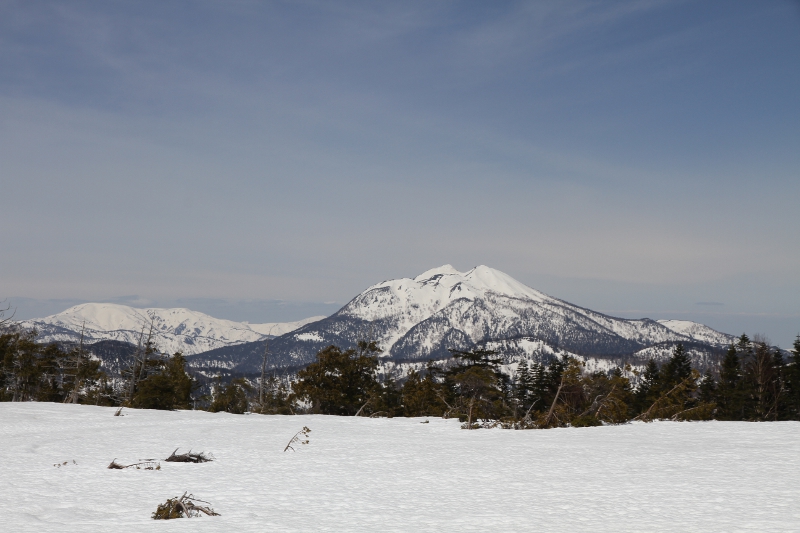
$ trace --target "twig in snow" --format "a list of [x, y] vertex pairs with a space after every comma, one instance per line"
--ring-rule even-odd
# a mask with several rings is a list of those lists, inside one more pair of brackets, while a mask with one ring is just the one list
[[288, 449], [292, 449], [292, 451], [296, 451], [292, 445], [295, 444], [300, 444], [304, 445], [309, 443], [308, 437], [311, 430], [305, 426], [300, 431], [295, 434], [283, 450], [285, 453]]
[[114, 458], [107, 468], [110, 469], [124, 469], [131, 468], [149, 470], [161, 470], [160, 464], [156, 461], [146, 461], [125, 465], [116, 462]]

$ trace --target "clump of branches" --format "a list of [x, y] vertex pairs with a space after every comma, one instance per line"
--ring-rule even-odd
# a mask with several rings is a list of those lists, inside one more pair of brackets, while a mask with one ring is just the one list
[[[204, 514], [208, 516], [221, 516], [213, 510], [208, 502], [198, 499], [193, 495], [185, 492], [181, 497], [171, 498], [164, 503], [158, 505], [157, 509], [152, 515], [152, 519], [157, 520], [164, 519], [187, 518], [198, 517]], [[206, 505], [199, 505], [201, 502]]]
[[661, 394], [647, 409], [633, 419], [648, 422], [658, 419], [667, 419], [675, 421], [701, 420], [710, 418], [714, 405], [709, 403], [687, 402], [686, 397], [696, 389], [696, 384], [699, 378], [699, 373], [693, 368], [689, 376]]
[[304, 426], [302, 429], [295, 434], [286, 446], [283, 451], [285, 452], [289, 450], [296, 451], [293, 445], [306, 445], [310, 443], [308, 438], [311, 431], [308, 427]]
[[124, 465], [116, 462], [116, 457], [109, 465], [107, 468], [110, 469], [125, 469], [129, 468], [149, 470], [160, 470], [161, 468], [159, 462], [151, 460], [144, 461], [127, 465]]
[[213, 455], [204, 452], [196, 453], [192, 453], [190, 449], [189, 452], [182, 454], [176, 454], [179, 448], [176, 448], [169, 457], [163, 461], [170, 462], [197, 463], [201, 463], [213, 461], [214, 459]]

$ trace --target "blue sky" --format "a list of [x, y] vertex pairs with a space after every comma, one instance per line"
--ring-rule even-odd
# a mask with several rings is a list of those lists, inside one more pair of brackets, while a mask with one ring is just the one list
[[617, 2], [67, 2], [0, 2], [0, 205], [5, 223], [0, 239], [0, 297], [17, 306], [19, 317], [55, 312], [77, 301], [122, 301], [142, 305], [183, 305], [223, 317], [253, 321], [290, 319], [332, 311], [371, 284], [449, 263], [462, 270], [485, 263], [555, 297], [620, 316], [695, 319], [731, 333], [762, 333], [788, 347], [800, 328], [800, 4], [791, 1]]

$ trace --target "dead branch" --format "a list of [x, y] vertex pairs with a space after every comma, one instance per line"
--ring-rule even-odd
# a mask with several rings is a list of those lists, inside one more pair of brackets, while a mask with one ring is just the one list
[[360, 416], [361, 413], [366, 406], [373, 400], [373, 396], [370, 396], [366, 402], [361, 406], [354, 416], [356, 417]]
[[283, 450], [285, 453], [288, 449], [292, 449], [292, 451], [296, 451], [292, 445], [297, 444], [305, 445], [309, 443], [308, 437], [311, 430], [305, 426], [295, 434]]
[[196, 453], [192, 453], [190, 449], [186, 454], [175, 454], [179, 448], [176, 448], [168, 458], [163, 461], [170, 462], [197, 463], [201, 463], [213, 461], [214, 459], [213, 455], [209, 454], [205, 454], [205, 452]]
[[561, 381], [557, 390], [555, 396], [548, 413], [543, 423], [544, 428], [545, 427], [549, 426], [552, 417], [564, 383], [565, 373], [567, 372], [563, 372], [561, 377]]
[[110, 469], [125, 469], [129, 468], [149, 470], [161, 470], [160, 464], [156, 461], [146, 461], [125, 465], [116, 462], [116, 457], [109, 465], [107, 468]]
[[643, 413], [632, 419], [632, 421], [641, 420], [647, 422], [651, 420], [650, 414], [655, 409], [658, 404], [662, 403], [672, 395], [677, 390], [684, 388], [692, 381], [696, 379], [696, 376], [691, 376], [676, 385], [668, 392], [662, 395]]
[[[201, 513], [210, 516], [221, 516], [213, 510], [208, 502], [198, 499], [193, 495], [186, 492], [181, 497], [168, 499], [164, 504], [159, 504], [156, 511], [152, 514], [152, 518], [156, 520], [162, 519], [189, 518], [201, 516]], [[206, 507], [197, 503], [202, 503], [207, 504]]]

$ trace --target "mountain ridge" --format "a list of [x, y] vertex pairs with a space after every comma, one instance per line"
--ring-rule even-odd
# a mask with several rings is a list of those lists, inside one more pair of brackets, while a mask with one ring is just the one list
[[182, 308], [135, 308], [119, 304], [103, 303], [87, 303], [74, 306], [60, 313], [43, 318], [21, 321], [20, 326], [28, 328], [35, 328], [39, 333], [36, 339], [40, 342], [79, 342], [82, 332], [86, 342], [96, 342], [104, 340], [112, 340], [137, 345], [142, 338], [146, 339], [152, 324], [154, 341], [162, 351], [173, 353], [179, 351], [187, 355], [191, 355], [222, 347], [263, 340], [269, 337], [283, 334], [323, 317], [312, 317], [295, 322], [252, 324], [216, 318], [200, 312]]
[[153, 323], [155, 342], [163, 352], [182, 351], [194, 367], [250, 374], [260, 368], [269, 339], [268, 369], [301, 368], [314, 360], [320, 349], [333, 344], [347, 350], [361, 340], [375, 340], [382, 348], [381, 360], [416, 364], [449, 358], [451, 349], [469, 349], [477, 345], [493, 346], [507, 353], [509, 360], [522, 357], [532, 359], [566, 353], [589, 360], [637, 360], [646, 356], [661, 357], [678, 341], [694, 347], [697, 357], [706, 357], [734, 341], [734, 337], [695, 322], [675, 320], [625, 319], [606, 315], [545, 294], [518, 281], [503, 272], [481, 265], [463, 273], [446, 264], [413, 277], [387, 280], [369, 286], [330, 317], [315, 317], [291, 323], [251, 324], [218, 319], [187, 309], [137, 309], [115, 304], [82, 304], [55, 315], [22, 323], [40, 330], [39, 341], [77, 342], [84, 327], [87, 341], [106, 340], [136, 345]]

